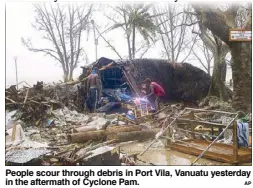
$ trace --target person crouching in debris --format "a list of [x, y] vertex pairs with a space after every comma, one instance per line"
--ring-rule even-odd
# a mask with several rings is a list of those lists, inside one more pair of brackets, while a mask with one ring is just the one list
[[100, 79], [98, 75], [98, 70], [99, 69], [95, 68], [90, 72], [92, 73], [88, 76], [87, 85], [88, 96], [87, 97], [87, 106], [89, 110], [91, 113], [95, 112], [97, 104], [101, 96], [101, 88]]
[[154, 82], [152, 82], [150, 78], [146, 78], [143, 82], [145, 85], [146, 83], [146, 94], [147, 94], [146, 96], [152, 107], [153, 109], [154, 107], [155, 111], [158, 111], [159, 110], [159, 106], [158, 102], [160, 96], [161, 97], [165, 95], [165, 92], [163, 88], [158, 83]]

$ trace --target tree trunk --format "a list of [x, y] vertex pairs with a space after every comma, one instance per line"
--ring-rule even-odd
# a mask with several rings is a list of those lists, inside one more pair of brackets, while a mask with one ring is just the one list
[[207, 67], [208, 65], [207, 70], [208, 75], [211, 75], [211, 66], [210, 68], [211, 62], [209, 60]]
[[128, 34], [127, 36], [128, 50], [129, 54], [129, 58], [131, 61], [132, 57], [131, 48], [130, 40], [130, 36]]
[[75, 133], [68, 135], [68, 142], [71, 143], [84, 143], [91, 140], [94, 141], [96, 141], [105, 140], [107, 136], [105, 131], [103, 130], [99, 130], [97, 131], [83, 132], [79, 133]]
[[64, 82], [68, 82], [68, 72], [66, 71], [64, 71], [63, 78]]
[[70, 67], [70, 71], [68, 79], [69, 78], [68, 82], [69, 81], [73, 81], [73, 75], [74, 67]]
[[174, 30], [173, 25], [173, 14], [171, 8], [169, 9], [169, 13], [170, 19], [169, 17], [170, 21], [170, 27], [171, 33], [170, 31], [171, 37], [171, 58], [173, 63], [175, 63], [175, 55], [174, 40], [174, 36], [175, 38], [174, 33], [173, 28]]
[[251, 70], [248, 69], [251, 65], [251, 52], [249, 52], [250, 47], [250, 43], [244, 42], [235, 42], [231, 44], [231, 52], [232, 58], [233, 60], [231, 65], [232, 69], [233, 85], [234, 94], [233, 99], [233, 104], [232, 102], [233, 107], [237, 110], [241, 110], [245, 112], [248, 112], [251, 108], [251, 102], [252, 94], [251, 89], [252, 85], [251, 74]]
[[216, 56], [214, 58], [214, 66], [213, 70], [211, 86], [210, 85], [208, 96], [215, 96], [225, 101], [228, 100], [229, 97], [227, 92], [226, 90], [225, 83], [223, 79], [224, 79], [224, 71], [222, 67], [224, 67], [225, 61], [225, 57], [220, 55], [223, 55], [221, 54], [216, 54]]
[[63, 78], [64, 82], [73, 81], [73, 74], [74, 68], [69, 67], [68, 69], [64, 70], [63, 71]]
[[135, 56], [135, 23], [133, 23], [133, 31], [132, 44], [132, 57], [134, 60]]
[[214, 66], [213, 70], [212, 81], [211, 86], [210, 86], [208, 95], [211, 96], [216, 96], [222, 100], [226, 102], [229, 98], [225, 84], [226, 76], [226, 63], [225, 59], [226, 55], [228, 52], [228, 46], [222, 43], [222, 41], [216, 36], [214, 36], [214, 40], [216, 44], [213, 51], [214, 61]]
[[[124, 132], [128, 132], [127, 133], [134, 131], [140, 131], [142, 127], [138, 126], [126, 126], [122, 127], [120, 126], [116, 126], [114, 127], [108, 127], [107, 130], [100, 130], [84, 132], [81, 132], [70, 134], [68, 137], [69, 142], [76, 143], [82, 143], [86, 142], [90, 140], [96, 141], [103, 140], [108, 137], [112, 139], [114, 138], [116, 134]], [[76, 131], [78, 131], [77, 129]], [[82, 129], [81, 131], [83, 131]], [[79, 130], [80, 132], [80, 129]]]
[[129, 29], [126, 16], [126, 13], [123, 11], [125, 26], [127, 38], [128, 49], [129, 57], [130, 61], [132, 58], [131, 47], [131, 43], [130, 39], [131, 33], [129, 33]]
[[[232, 106], [235, 110], [239, 110], [247, 112], [251, 110], [251, 96], [252, 98], [251, 89], [252, 85], [251, 84], [252, 80], [251, 79], [251, 68], [249, 71], [249, 67], [251, 67], [251, 52], [249, 52], [251, 46], [251, 42], [230, 42], [228, 37], [230, 28], [235, 28], [234, 22], [236, 18], [235, 16], [238, 10], [239, 4], [235, 4], [229, 7], [227, 11], [223, 13], [220, 11], [218, 12], [211, 8], [208, 8], [208, 6], [201, 4], [191, 4], [201, 19], [202, 23], [210, 30], [211, 30], [213, 34], [217, 36], [224, 42], [228, 45], [231, 51], [231, 55], [233, 61], [231, 65], [232, 68], [233, 86], [234, 93]], [[248, 17], [243, 28], [248, 30], [252, 30], [252, 15], [251, 4], [248, 8]], [[205, 8], [202, 6], [206, 6]]]

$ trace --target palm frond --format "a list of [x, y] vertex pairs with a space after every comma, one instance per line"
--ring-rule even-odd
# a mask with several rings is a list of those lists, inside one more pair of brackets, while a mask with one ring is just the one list
[[118, 23], [114, 24], [111, 28], [111, 30], [113, 30], [121, 27], [125, 25], [125, 23]]

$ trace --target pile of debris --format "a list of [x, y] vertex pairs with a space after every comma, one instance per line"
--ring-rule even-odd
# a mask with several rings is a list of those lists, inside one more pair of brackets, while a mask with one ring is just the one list
[[[31, 88], [26, 87], [17, 91], [14, 85], [6, 90], [6, 161], [8, 165], [116, 165], [135, 165], [138, 153], [122, 153], [120, 147], [132, 143], [156, 138], [140, 155], [146, 152], [158, 139], [171, 140], [171, 142], [184, 142], [188, 139], [198, 139], [210, 142], [222, 132], [222, 129], [217, 129], [218, 134], [214, 133], [217, 130], [212, 127], [205, 127], [205, 125], [229, 124], [232, 117], [228, 116], [216, 115], [210, 112], [206, 113], [191, 113], [195, 109], [188, 108], [188, 113], [186, 113], [187, 103], [170, 104], [161, 107], [161, 110], [155, 113], [149, 113], [152, 109], [147, 100], [131, 93], [126, 92], [129, 88], [118, 88], [118, 77], [121, 77], [125, 70], [120, 70], [117, 68], [111, 68], [109, 72], [104, 71], [102, 75], [104, 86], [113, 80], [115, 88], [103, 88], [103, 97], [100, 103], [101, 107], [96, 110], [100, 113], [86, 114], [80, 112], [80, 97], [78, 85], [57, 84], [53, 85], [45, 86], [43, 82], [39, 82]], [[209, 97], [202, 101], [200, 106], [206, 109], [220, 109], [226, 111], [234, 111], [229, 106], [224, 103], [218, 102], [215, 98]], [[223, 140], [219, 139], [221, 143], [231, 142], [232, 134], [227, 131]], [[126, 108], [127, 111], [119, 111], [113, 112], [112, 108]], [[115, 72], [119, 74], [116, 79], [110, 76]], [[134, 92], [136, 93], [132, 82], [128, 82]], [[163, 135], [167, 134], [170, 129], [169, 137]], [[196, 127], [187, 125], [192, 125], [195, 123]]]
[[[35, 163], [38, 165], [100, 165], [101, 159], [100, 155], [106, 159], [114, 161], [110, 163], [107, 162], [106, 165], [120, 165], [120, 159], [126, 165], [134, 165], [133, 159], [128, 159], [127, 155], [123, 155], [120, 151], [116, 152], [122, 144], [124, 145], [136, 140], [140, 141], [152, 138], [161, 130], [159, 129], [154, 129], [136, 125], [117, 125], [113, 117], [100, 116], [96, 115], [85, 119], [83, 121], [78, 123], [78, 117], [75, 121], [77, 122], [74, 125], [66, 123], [68, 125], [57, 124], [62, 126], [51, 125], [51, 127], [28, 127], [23, 129], [20, 122], [13, 122], [7, 131], [6, 140], [6, 160], [9, 165], [30, 165]], [[113, 155], [114, 160], [111, 159]], [[17, 135], [22, 135], [21, 137]]]
[[235, 111], [232, 107], [231, 103], [220, 100], [218, 97], [214, 96], [209, 96], [205, 97], [199, 104], [199, 107], [203, 108], [207, 110], [219, 110], [229, 112], [235, 112]]
[[72, 110], [78, 110], [77, 105], [78, 101], [76, 93], [77, 93], [77, 85], [68, 85], [64, 84], [50, 85], [45, 86], [42, 82], [37, 82], [37, 84], [30, 88], [29, 87], [25, 87], [19, 90], [17, 90], [15, 86], [10, 86], [12, 87], [6, 89], [5, 94], [6, 95], [5, 100], [5, 104], [7, 112], [9, 111], [18, 110], [18, 114], [19, 114], [17, 118], [25, 122], [27, 126], [41, 125], [41, 123], [45, 123], [47, 119], [51, 116], [51, 112], [56, 109], [62, 108], [65, 106]]
[[[33, 164], [42, 165], [118, 165], [135, 165], [134, 159], [137, 154], [128, 154], [120, 152], [120, 146], [138, 141], [148, 140], [155, 137], [155, 136], [160, 130], [159, 123], [163, 117], [157, 117], [161, 119], [156, 122], [152, 122], [140, 124], [134, 121], [129, 121], [125, 116], [125, 119], [118, 118], [124, 116], [121, 114], [113, 114], [107, 115], [104, 113], [97, 113], [86, 115], [78, 112], [74, 110], [70, 110], [66, 107], [50, 111], [52, 112], [50, 117], [43, 126], [28, 126], [17, 117], [18, 109], [6, 114], [6, 160], [8, 165], [29, 165]], [[101, 156], [104, 156], [104, 163], [101, 162]], [[110, 162], [106, 161], [107, 158]]]

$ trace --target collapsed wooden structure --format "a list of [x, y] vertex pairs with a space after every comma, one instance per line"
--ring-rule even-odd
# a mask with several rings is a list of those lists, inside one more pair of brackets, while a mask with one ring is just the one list
[[[192, 163], [194, 164], [199, 158], [203, 157], [214, 160], [227, 163], [234, 164], [252, 162], [252, 148], [238, 147], [237, 128], [237, 124], [236, 120], [238, 116], [238, 113], [233, 113], [218, 111], [206, 110], [200, 109], [186, 108], [183, 114], [176, 118], [170, 118], [167, 120], [175, 122], [166, 127], [168, 127], [166, 134], [167, 135], [162, 137], [168, 140], [167, 145], [171, 149], [185, 153], [198, 156], [198, 158]], [[201, 115], [206, 114], [213, 114], [211, 113], [225, 114], [231, 117], [232, 115], [232, 121], [226, 124], [217, 123], [209, 122], [199, 117]], [[211, 133], [212, 141], [205, 140], [197, 138], [197, 135], [207, 135], [196, 130], [196, 127], [200, 125], [209, 128], [209, 133]], [[228, 129], [232, 130], [233, 137], [232, 138], [232, 144], [217, 143], [217, 141], [224, 133]], [[177, 139], [173, 136], [178, 132], [182, 132], [190, 134], [192, 138], [182, 139]], [[217, 136], [214, 135], [214, 129], [216, 128], [223, 129], [223, 131]]]
[[208, 90], [211, 82], [211, 77], [202, 70], [187, 63], [178, 63], [168, 62], [167, 60], [155, 59], [145, 59], [123, 60], [114, 60], [102, 57], [88, 67], [83, 67], [83, 74], [79, 77], [81, 79], [87, 76], [89, 72], [87, 69], [95, 67], [101, 71], [99, 71], [102, 81], [103, 88], [116, 88], [125, 83], [128, 85], [132, 92], [138, 95], [141, 93], [140, 88], [141, 83], [144, 79], [148, 77], [152, 80], [157, 82], [163, 86], [165, 90], [166, 94], [163, 100], [170, 100], [189, 101], [194, 102], [202, 99], [208, 94]]

